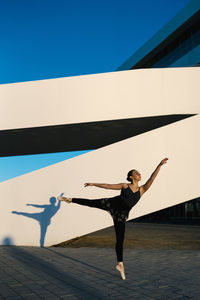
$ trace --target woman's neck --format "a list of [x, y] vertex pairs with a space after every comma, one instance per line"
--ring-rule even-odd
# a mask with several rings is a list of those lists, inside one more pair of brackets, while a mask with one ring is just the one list
[[137, 189], [138, 187], [138, 181], [136, 181], [134, 180], [130, 185], [135, 188]]

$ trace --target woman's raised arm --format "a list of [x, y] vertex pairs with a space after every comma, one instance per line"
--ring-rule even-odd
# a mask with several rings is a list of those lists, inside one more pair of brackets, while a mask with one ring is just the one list
[[168, 158], [164, 158], [159, 164], [151, 175], [150, 177], [145, 184], [140, 187], [140, 191], [141, 195], [149, 189], [156, 177], [160, 170], [161, 166], [167, 162]]
[[96, 183], [85, 183], [84, 185], [85, 187], [92, 186], [93, 186], [106, 189], [118, 190], [122, 190], [120, 189], [124, 188], [125, 184], [124, 183], [114, 184], [108, 184], [102, 183], [104, 184]]

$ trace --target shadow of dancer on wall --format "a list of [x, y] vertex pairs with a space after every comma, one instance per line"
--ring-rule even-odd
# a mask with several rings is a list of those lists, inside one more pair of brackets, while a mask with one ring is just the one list
[[10, 246], [14, 245], [13, 240], [11, 237], [5, 237], [2, 241], [2, 243], [1, 244], [6, 246]]
[[44, 247], [45, 236], [47, 231], [47, 227], [51, 224], [51, 219], [57, 212], [60, 208], [61, 203], [59, 200], [57, 206], [56, 204], [56, 198], [54, 197], [50, 197], [49, 202], [50, 200], [50, 204], [39, 205], [35, 204], [27, 204], [25, 205], [30, 206], [38, 208], [44, 208], [44, 210], [42, 212], [38, 213], [28, 213], [24, 212], [12, 211], [13, 214], [21, 215], [27, 217], [34, 219], [39, 222], [40, 226], [40, 234], [41, 232], [40, 239], [40, 247]]

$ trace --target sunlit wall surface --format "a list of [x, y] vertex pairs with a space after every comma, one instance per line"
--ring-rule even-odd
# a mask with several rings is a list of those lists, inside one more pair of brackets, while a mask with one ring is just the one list
[[[103, 211], [71, 204], [59, 203], [56, 199], [57, 195], [65, 191], [68, 196], [94, 199], [114, 196], [119, 194], [115, 191], [92, 188], [84, 188], [84, 182], [104, 182], [113, 183], [126, 182], [126, 173], [133, 168], [138, 169], [142, 175], [142, 185], [146, 181], [162, 158], [169, 157], [169, 162], [163, 167], [151, 189], [144, 195], [130, 213], [130, 220], [165, 208], [197, 198], [200, 194], [199, 181], [200, 146], [199, 139], [199, 127], [200, 123], [199, 112], [199, 84], [200, 68], [180, 68], [135, 70], [94, 75], [1, 85], [0, 90], [1, 107], [0, 118], [1, 147], [0, 152], [2, 161], [21, 157], [23, 162], [26, 156], [37, 158], [29, 170], [23, 167], [22, 173], [3, 177], [0, 187], [1, 206], [0, 213], [1, 224], [0, 229], [0, 240], [2, 244], [8, 242], [18, 245], [27, 245], [46, 246], [61, 242], [112, 225], [112, 218]], [[40, 165], [37, 160], [42, 155], [47, 156], [46, 165]]]

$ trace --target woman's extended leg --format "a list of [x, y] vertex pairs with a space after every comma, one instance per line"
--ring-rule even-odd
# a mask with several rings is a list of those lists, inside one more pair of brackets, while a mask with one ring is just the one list
[[58, 196], [57, 199], [61, 201], [63, 201], [69, 203], [75, 203], [81, 205], [87, 206], [95, 208], [98, 208], [104, 210], [108, 210], [107, 203], [108, 198], [98, 199], [90, 200], [92, 199], [75, 198], [67, 198], [63, 196]]
[[75, 203], [81, 205], [97, 208], [106, 210], [106, 208], [105, 204], [107, 199], [95, 199], [95, 200], [79, 198], [68, 198], [64, 196], [60, 195], [62, 196], [58, 196], [57, 198], [59, 201], [63, 201], [69, 203]]
[[80, 198], [72, 198], [72, 203], [75, 203], [81, 205], [97, 208], [101, 209], [105, 209], [104, 205], [105, 201], [104, 199], [97, 199], [93, 200]]
[[123, 263], [123, 246], [125, 231], [125, 221], [119, 221], [121, 222], [115, 221], [114, 220], [114, 225], [116, 236], [116, 243], [115, 247], [117, 258], [118, 263], [116, 267], [116, 268], [120, 273], [123, 280], [125, 280], [124, 266]]

